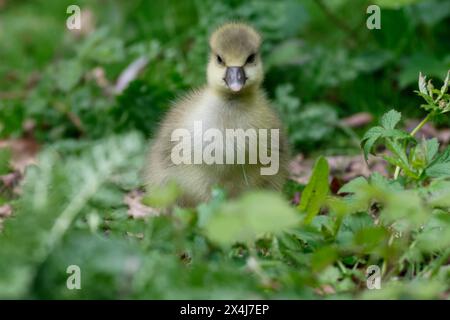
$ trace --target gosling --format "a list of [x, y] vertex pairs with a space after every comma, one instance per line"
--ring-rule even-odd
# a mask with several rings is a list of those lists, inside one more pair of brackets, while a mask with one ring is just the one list
[[[165, 117], [152, 143], [146, 164], [145, 180], [148, 193], [169, 183], [175, 182], [181, 192], [177, 203], [182, 206], [193, 206], [209, 200], [213, 186], [223, 188], [230, 197], [235, 197], [250, 189], [266, 189], [281, 190], [287, 175], [287, 141], [279, 119], [269, 106], [269, 102], [261, 86], [264, 76], [260, 53], [261, 37], [252, 27], [241, 23], [228, 23], [217, 29], [209, 38], [210, 54], [207, 70], [207, 85], [199, 90], [194, 90], [176, 102]], [[209, 143], [209, 150], [216, 161], [199, 161], [194, 159], [199, 150], [204, 152], [208, 143], [201, 135], [208, 129], [215, 129], [213, 136], [221, 137]], [[269, 165], [261, 157], [262, 151], [269, 155], [276, 155], [276, 172], [263, 174], [263, 170]], [[248, 133], [243, 140], [225, 141], [228, 129]], [[234, 151], [237, 159], [239, 151], [244, 152], [245, 162], [234, 161], [231, 165], [227, 157]], [[174, 133], [181, 131], [187, 137], [181, 142]], [[255, 137], [256, 133], [257, 150], [251, 147], [250, 139]], [[174, 161], [174, 154], [191, 161]], [[270, 132], [265, 140], [260, 136]], [[197, 129], [199, 124], [203, 130], [200, 134]]]

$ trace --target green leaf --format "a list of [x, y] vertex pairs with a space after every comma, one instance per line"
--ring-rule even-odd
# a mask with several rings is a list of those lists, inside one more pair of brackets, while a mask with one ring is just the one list
[[6, 174], [10, 169], [10, 162], [12, 154], [10, 149], [8, 148], [1, 148], [0, 151], [0, 175]]
[[450, 181], [440, 180], [434, 180], [426, 189], [426, 191], [429, 196], [428, 202], [434, 207], [443, 207], [450, 208]]
[[58, 88], [65, 92], [67, 92], [74, 88], [80, 80], [82, 76], [83, 72], [83, 68], [80, 62], [76, 60], [70, 60], [68, 61], [64, 61], [59, 64], [57, 68], [55, 76], [56, 78], [55, 80]]
[[384, 155], [383, 158], [384, 159], [388, 162], [394, 166], [398, 166], [399, 167], [403, 170], [406, 175], [414, 179], [418, 179], [420, 177], [413, 171], [412, 171], [408, 164], [406, 164], [402, 161], [397, 158], [390, 156]]
[[[4, 232], [0, 232], [0, 268], [2, 272], [0, 279], [0, 289], [4, 286], [5, 281], [10, 287], [18, 286], [15, 293], [11, 292], [12, 297], [32, 283], [23, 283], [23, 279], [16, 279], [16, 283], [12, 284], [10, 278], [20, 270], [24, 268], [30, 272], [42, 264], [53, 250], [63, 241], [65, 236], [71, 229], [79, 216], [92, 210], [92, 201], [95, 197], [104, 192], [105, 188], [113, 183], [117, 184], [129, 170], [139, 170], [133, 167], [135, 160], [141, 158], [144, 142], [141, 136], [134, 133], [130, 133], [126, 135], [112, 137], [97, 142], [79, 156], [64, 158], [63, 154], [58, 154], [53, 147], [41, 152], [37, 166], [30, 166], [27, 170], [22, 186], [22, 195], [18, 202], [15, 219], [8, 219], [4, 224]], [[138, 166], [143, 166], [141, 161]]]
[[378, 246], [383, 245], [386, 240], [388, 235], [387, 231], [383, 227], [377, 226], [370, 226], [359, 229], [357, 232], [355, 232], [353, 240], [356, 245], [363, 247], [365, 252], [369, 252], [373, 250]]
[[150, 191], [148, 195], [147, 195], [142, 199], [142, 203], [151, 207], [160, 208], [165, 208], [175, 203], [175, 202], [180, 195], [181, 191], [179, 187], [175, 182], [171, 181], [165, 185], [158, 188], [155, 188]]
[[394, 140], [386, 140], [386, 147], [402, 162], [403, 166], [408, 167], [409, 167], [409, 164], [407, 156], [401, 145], [396, 141]]
[[437, 153], [439, 148], [439, 143], [437, 139], [435, 138], [427, 140], [423, 143], [425, 149], [426, 159], [429, 164], [433, 159]]
[[211, 199], [206, 203], [201, 204], [197, 207], [198, 215], [197, 225], [202, 228], [206, 225], [208, 221], [226, 200], [226, 194], [224, 190], [219, 188], [214, 188], [211, 193]]
[[450, 162], [445, 162], [447, 163], [437, 163], [433, 165], [426, 169], [426, 175], [433, 178], [445, 177], [449, 177], [450, 175]]
[[401, 119], [401, 113], [395, 110], [391, 110], [382, 116], [381, 121], [381, 126], [377, 126], [370, 129], [366, 132], [362, 140], [362, 146], [364, 153], [365, 159], [367, 162], [368, 156], [371, 152], [374, 145], [378, 139], [385, 138], [392, 138], [397, 140], [402, 139], [413, 139], [410, 135], [403, 131], [395, 129], [395, 127]]
[[236, 242], [246, 242], [255, 240], [264, 233], [278, 233], [298, 224], [300, 219], [296, 212], [281, 195], [267, 191], [259, 191], [246, 194], [239, 199], [222, 204], [216, 213], [211, 216], [205, 224], [205, 235], [212, 241], [221, 245], [230, 245]]
[[397, 9], [401, 7], [409, 5], [421, 1], [419, 0], [374, 0], [374, 2], [373, 3], [378, 5], [383, 8], [392, 9]]
[[338, 252], [336, 248], [328, 246], [329, 247], [323, 247], [316, 251], [313, 255], [311, 261], [312, 267], [314, 271], [321, 271], [334, 262], [335, 262], [338, 257]]
[[381, 125], [386, 129], [394, 129], [398, 122], [400, 121], [401, 117], [401, 113], [395, 110], [390, 110], [390, 111], [383, 115], [381, 119]]
[[427, 88], [428, 94], [432, 99], [433, 97], [433, 93], [434, 87], [432, 83], [432, 80], [430, 79], [427, 84]]
[[380, 189], [386, 190], [399, 191], [403, 190], [405, 188], [396, 180], [391, 180], [386, 177], [382, 175], [378, 172], [375, 172], [371, 174], [370, 179], [370, 185]]
[[312, 175], [309, 181], [302, 194], [301, 201], [299, 206], [299, 210], [306, 213], [305, 223], [309, 224], [312, 220], [318, 213], [328, 194], [329, 190], [328, 178], [329, 174], [329, 168], [328, 163], [326, 159], [321, 156], [316, 162], [313, 169]]
[[420, 93], [425, 94], [423, 95], [428, 95], [428, 92], [426, 86], [426, 76], [423, 76], [421, 72], [420, 71], [419, 76], [418, 85]]
[[380, 137], [382, 137], [384, 130], [382, 127], [378, 126], [370, 129], [366, 132], [362, 140], [362, 145], [364, 152], [365, 160], [367, 161], [369, 155], [373, 147], [373, 146]]
[[384, 129], [383, 136], [385, 138], [393, 138], [398, 140], [399, 139], [412, 139], [410, 135], [407, 133], [401, 130], [395, 129], [386, 129], [385, 131]]
[[406, 191], [393, 192], [389, 192], [384, 195], [384, 207], [380, 216], [381, 220], [385, 223], [394, 223], [395, 229], [399, 231], [406, 231], [418, 227], [425, 222], [429, 214], [429, 208], [426, 207], [419, 193], [414, 190], [404, 190]]
[[425, 171], [426, 175], [430, 177], [446, 177], [450, 176], [450, 147], [447, 147], [444, 151], [437, 156], [429, 165]]
[[344, 193], [356, 193], [362, 189], [368, 186], [368, 182], [367, 182], [366, 178], [362, 177], [358, 177], [354, 179], [353, 179], [343, 186], [342, 186], [338, 192], [339, 194]]

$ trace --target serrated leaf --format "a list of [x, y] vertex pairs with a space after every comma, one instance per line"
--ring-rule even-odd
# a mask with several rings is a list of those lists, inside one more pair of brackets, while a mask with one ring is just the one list
[[404, 190], [404, 187], [396, 180], [390, 180], [386, 177], [382, 175], [378, 172], [375, 172], [370, 175], [370, 185], [383, 190], [387, 190], [388, 189], [394, 191], [399, 191]]
[[438, 163], [433, 165], [426, 169], [426, 175], [433, 178], [445, 177], [449, 177], [450, 175], [450, 162], [446, 162], [448, 163]]
[[402, 165], [409, 167], [408, 159], [406, 154], [402, 147], [397, 141], [393, 140], [386, 140], [386, 147], [404, 164]]
[[350, 181], [339, 189], [338, 193], [340, 194], [343, 193], [356, 193], [361, 190], [361, 188], [367, 187], [368, 185], [366, 178], [362, 177], [358, 177]]
[[383, 132], [382, 136], [386, 138], [403, 139], [412, 139], [410, 135], [407, 133], [403, 131], [396, 129], [387, 129]]
[[440, 180], [434, 180], [426, 189], [426, 191], [429, 195], [429, 202], [431, 206], [438, 207], [450, 207], [450, 181]]
[[429, 106], [430, 107], [437, 107], [434, 104], [434, 102], [432, 98], [426, 94], [422, 93], [418, 91], [414, 91], [425, 100]]
[[425, 94], [423, 95], [428, 95], [427, 89], [426, 86], [426, 76], [423, 76], [421, 72], [420, 71], [419, 76], [418, 85], [420, 93]]
[[427, 163], [430, 163], [437, 153], [439, 148], [439, 143], [436, 137], [432, 139], [426, 140], [425, 141], [423, 144], [425, 151]]
[[395, 110], [390, 110], [390, 111], [383, 115], [381, 119], [381, 125], [386, 129], [394, 129], [398, 122], [400, 121], [401, 117], [401, 113]]
[[364, 153], [364, 157], [367, 162], [368, 159], [368, 155], [369, 155], [371, 151], [373, 146], [378, 139], [380, 137], [373, 137], [369, 139], [364, 143], [363, 149]]
[[384, 155], [383, 158], [385, 160], [391, 164], [399, 167], [403, 170], [405, 174], [412, 178], [417, 179], [418, 179], [418, 175], [412, 171], [410, 167], [403, 162], [397, 158], [392, 157], [390, 156]]
[[433, 93], [434, 87], [432, 83], [432, 80], [430, 79], [427, 84], [427, 88], [428, 94], [432, 99], [433, 97]]
[[301, 201], [299, 206], [299, 210], [306, 213], [305, 223], [309, 224], [312, 220], [318, 213], [328, 194], [329, 190], [328, 178], [329, 174], [329, 168], [327, 160], [323, 157], [320, 157], [316, 162], [313, 169], [312, 175], [309, 181], [302, 194]]
[[362, 140], [362, 145], [364, 153], [365, 160], [367, 161], [369, 155], [372, 149], [372, 148], [376, 142], [382, 135], [384, 131], [384, 128], [378, 126], [370, 129], [366, 132]]
[[429, 165], [425, 171], [426, 174], [430, 177], [446, 177], [450, 176], [450, 147], [447, 147], [444, 151], [437, 156]]

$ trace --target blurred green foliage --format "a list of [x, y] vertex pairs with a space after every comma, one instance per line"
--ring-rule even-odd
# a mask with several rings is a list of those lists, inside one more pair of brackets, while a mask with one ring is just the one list
[[[406, 135], [390, 136], [401, 116], [393, 111], [381, 119], [381, 126], [364, 139], [366, 154], [386, 138], [391, 138], [392, 164], [401, 166], [404, 174], [395, 182], [378, 174], [353, 180], [341, 189], [342, 197], [328, 197], [326, 160], [320, 159], [299, 209], [293, 208], [281, 194], [252, 193], [230, 202], [221, 190], [214, 190], [212, 200], [191, 210], [172, 207], [170, 214], [131, 220], [123, 200], [128, 192], [142, 186], [141, 173], [147, 142], [165, 111], [179, 94], [204, 83], [209, 33], [223, 22], [240, 19], [254, 25], [264, 36], [263, 56], [267, 73], [264, 86], [286, 126], [293, 149], [306, 153], [320, 153], [331, 148], [357, 151], [338, 119], [365, 110], [379, 117], [393, 107], [407, 118], [422, 115], [417, 97], [413, 93], [419, 72], [440, 80], [450, 65], [450, 2], [443, 0], [406, 1], [326, 0], [281, 0], [95, 1], [76, 1], [91, 17], [83, 22], [88, 30], [80, 34], [66, 30], [67, 8], [73, 1], [4, 1], [0, 4], [0, 139], [24, 136], [26, 120], [34, 121], [33, 135], [44, 147], [37, 166], [30, 166], [21, 185], [21, 196], [10, 199], [15, 215], [3, 222], [0, 238], [0, 298], [175, 298], [316, 298], [326, 295], [333, 298], [447, 298], [450, 280], [449, 255], [449, 186], [448, 177], [449, 149], [439, 153], [435, 141], [413, 143]], [[123, 91], [114, 91], [117, 79], [131, 63], [144, 56], [149, 63]], [[365, 269], [373, 263], [383, 268], [382, 290], [365, 291]], [[374, 2], [381, 6], [381, 30], [366, 29], [366, 7]], [[67, 290], [67, 266], [78, 265], [82, 271], [82, 290]], [[0, 175], [8, 172], [9, 152], [0, 151]], [[155, 200], [166, 205], [174, 192], [170, 191]], [[404, 139], [415, 149], [407, 158]], [[439, 107], [426, 100], [426, 111]]]

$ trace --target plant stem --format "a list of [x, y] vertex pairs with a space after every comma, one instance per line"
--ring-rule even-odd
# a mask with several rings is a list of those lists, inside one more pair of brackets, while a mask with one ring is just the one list
[[[432, 115], [432, 113], [430, 113], [411, 131], [410, 136], [413, 137], [414, 137], [421, 128], [428, 122]], [[394, 179], [395, 181], [398, 177], [400, 173], [401, 169], [399, 166], [397, 166], [394, 173]]]

